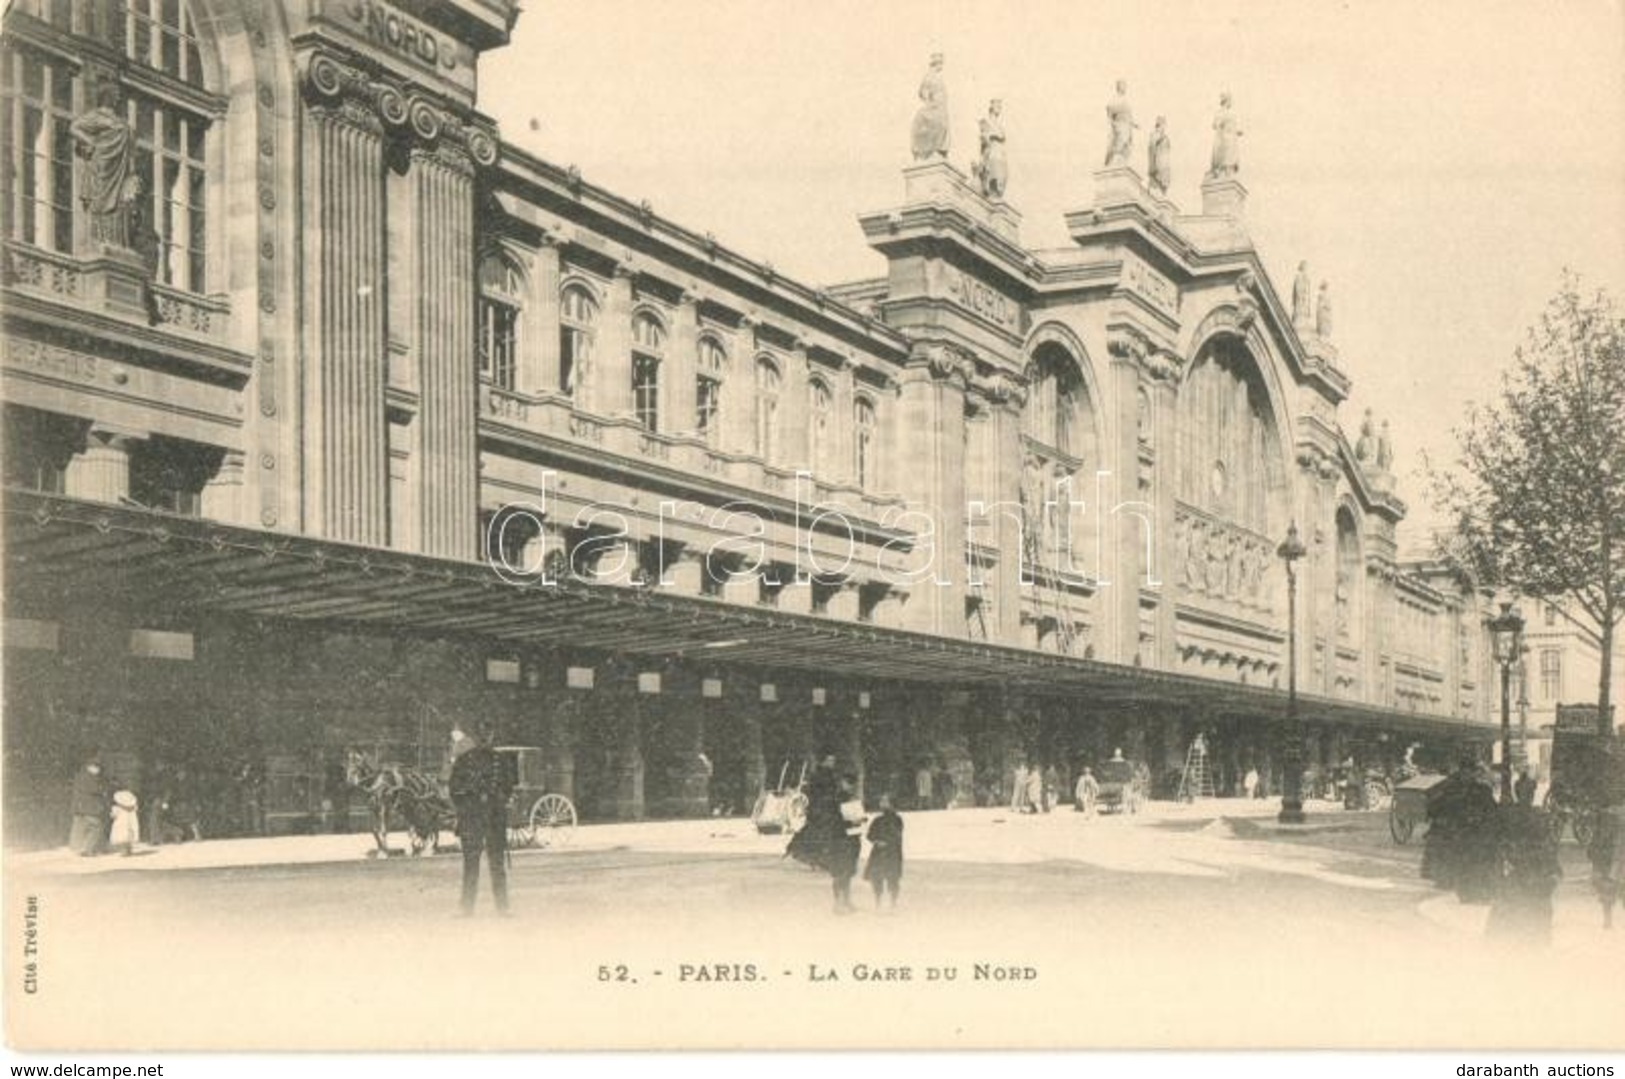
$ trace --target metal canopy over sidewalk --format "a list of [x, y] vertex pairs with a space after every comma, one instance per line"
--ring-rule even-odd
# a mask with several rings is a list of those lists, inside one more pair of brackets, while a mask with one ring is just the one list
[[[475, 637], [521, 646], [556, 647], [927, 684], [939, 688], [1000, 688], [1051, 696], [1083, 696], [1102, 704], [1186, 705], [1212, 716], [1277, 717], [1285, 713], [1285, 692], [1053, 654], [734, 604], [655, 588], [580, 582], [504, 581], [488, 566], [375, 549], [9, 488], [4, 491], [5, 597], [8, 616], [50, 618], [63, 606], [86, 602], [117, 604], [167, 618], [214, 613], [318, 623], [388, 633]], [[1483, 724], [1447, 717], [1412, 714], [1300, 695], [1301, 718], [1489, 739], [1495, 732]]]

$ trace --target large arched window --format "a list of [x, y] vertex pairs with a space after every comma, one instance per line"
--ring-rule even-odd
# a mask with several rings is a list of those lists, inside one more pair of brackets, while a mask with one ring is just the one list
[[479, 267], [480, 292], [478, 327], [478, 357], [480, 378], [499, 388], [510, 390], [515, 388], [518, 351], [519, 317], [523, 287], [523, 277], [518, 267], [509, 259], [498, 253], [491, 253], [482, 260]]
[[572, 284], [564, 289], [561, 296], [560, 323], [559, 391], [573, 398], [578, 406], [587, 407], [586, 375], [591, 365], [598, 305], [584, 285]]
[[727, 355], [721, 344], [713, 336], [700, 337], [698, 345], [695, 403], [695, 430], [702, 438], [714, 443], [718, 436], [722, 386], [727, 366]]
[[780, 371], [770, 358], [763, 356], [757, 359], [755, 367], [755, 416], [756, 424], [755, 451], [762, 459], [769, 462], [776, 460], [778, 453], [779, 400], [782, 383]]
[[832, 452], [834, 439], [833, 422], [833, 394], [823, 379], [815, 378], [809, 381], [809, 460], [815, 474], [829, 475], [833, 470]]
[[666, 332], [660, 321], [651, 313], [641, 312], [633, 320], [633, 346], [631, 371], [634, 414], [638, 422], [648, 431], [659, 431], [660, 368], [664, 358]]
[[1337, 568], [1335, 598], [1336, 632], [1340, 641], [1353, 641], [1357, 647], [1360, 636], [1359, 630], [1361, 587], [1364, 574], [1357, 526], [1352, 511], [1346, 506], [1341, 506], [1336, 515], [1337, 539]]
[[1048, 341], [1035, 351], [1029, 369], [1030, 387], [1028, 403], [1024, 414], [1025, 434], [1045, 448], [1069, 456], [1078, 454], [1081, 449], [1076, 443], [1074, 428], [1082, 392], [1082, 379], [1075, 359], [1060, 345]]
[[876, 486], [878, 479], [878, 466], [877, 415], [873, 404], [867, 397], [858, 397], [854, 406], [854, 477], [860, 489], [869, 490]]
[[1235, 338], [1219, 337], [1202, 348], [1180, 393], [1178, 498], [1222, 520], [1265, 534], [1273, 534], [1269, 516], [1270, 494], [1282, 484], [1278, 436], [1261, 372], [1247, 347]]

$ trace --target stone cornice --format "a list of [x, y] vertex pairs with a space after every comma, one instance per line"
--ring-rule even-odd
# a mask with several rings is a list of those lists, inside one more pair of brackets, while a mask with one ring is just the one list
[[442, 151], [443, 159], [463, 153], [477, 166], [490, 167], [498, 160], [499, 143], [494, 128], [481, 119], [415, 87], [354, 64], [327, 49], [317, 48], [307, 54], [301, 78], [307, 99], [314, 106], [336, 108], [354, 122], [376, 122], [380, 130]]

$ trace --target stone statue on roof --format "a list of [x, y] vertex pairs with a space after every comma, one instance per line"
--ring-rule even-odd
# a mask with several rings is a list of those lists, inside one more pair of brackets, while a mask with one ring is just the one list
[[911, 139], [912, 156], [917, 161], [928, 161], [934, 158], [946, 158], [948, 150], [949, 133], [947, 95], [942, 73], [945, 58], [940, 52], [932, 55], [929, 68], [922, 80], [918, 92], [921, 104], [913, 120]]
[[1333, 317], [1331, 300], [1328, 283], [1323, 281], [1320, 286], [1315, 315], [1315, 332], [1321, 339], [1329, 339], [1332, 334]]
[[1355, 447], [1355, 455], [1358, 461], [1367, 465], [1374, 465], [1376, 456], [1376, 441], [1374, 433], [1374, 423], [1372, 410], [1368, 408], [1365, 412], [1361, 427], [1361, 433]]
[[1377, 439], [1376, 452], [1376, 463], [1379, 470], [1386, 473], [1391, 472], [1394, 460], [1394, 452], [1390, 432], [1389, 422], [1385, 419], [1382, 424], [1381, 432]]
[[1300, 261], [1292, 287], [1292, 318], [1294, 326], [1301, 329], [1309, 329], [1313, 322], [1312, 308], [1313, 298], [1313, 287], [1308, 270], [1306, 261]]
[[1132, 145], [1133, 133], [1135, 126], [1132, 109], [1126, 97], [1126, 80], [1119, 79], [1116, 84], [1116, 94], [1106, 107], [1109, 123], [1109, 141], [1104, 163], [1106, 167], [1119, 166], [1128, 166]]
[[1243, 133], [1239, 125], [1239, 121], [1232, 109], [1232, 99], [1229, 92], [1221, 93], [1220, 108], [1213, 121], [1214, 139], [1209, 178], [1223, 178], [1233, 176], [1239, 171], [1239, 138]]
[[1171, 183], [1171, 143], [1166, 131], [1165, 118], [1160, 116], [1156, 120], [1148, 145], [1148, 176], [1151, 189], [1157, 194], [1166, 197]]
[[989, 104], [987, 114], [979, 123], [981, 157], [975, 170], [983, 196], [992, 199], [1003, 199], [1007, 186], [1008, 170], [1005, 148], [1006, 137], [1002, 119], [1002, 100], [994, 99]]

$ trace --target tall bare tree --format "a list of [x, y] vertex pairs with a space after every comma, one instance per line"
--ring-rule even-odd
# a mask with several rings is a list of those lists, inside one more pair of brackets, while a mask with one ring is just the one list
[[1568, 599], [1594, 623], [1602, 647], [1598, 694], [1600, 730], [1608, 732], [1615, 632], [1625, 614], [1625, 323], [1607, 292], [1584, 293], [1578, 277], [1566, 272], [1559, 290], [1518, 349], [1495, 404], [1470, 406], [1465, 424], [1457, 429], [1459, 469], [1432, 472], [1434, 493], [1456, 526], [1455, 544], [1485, 582], [1540, 600]]

